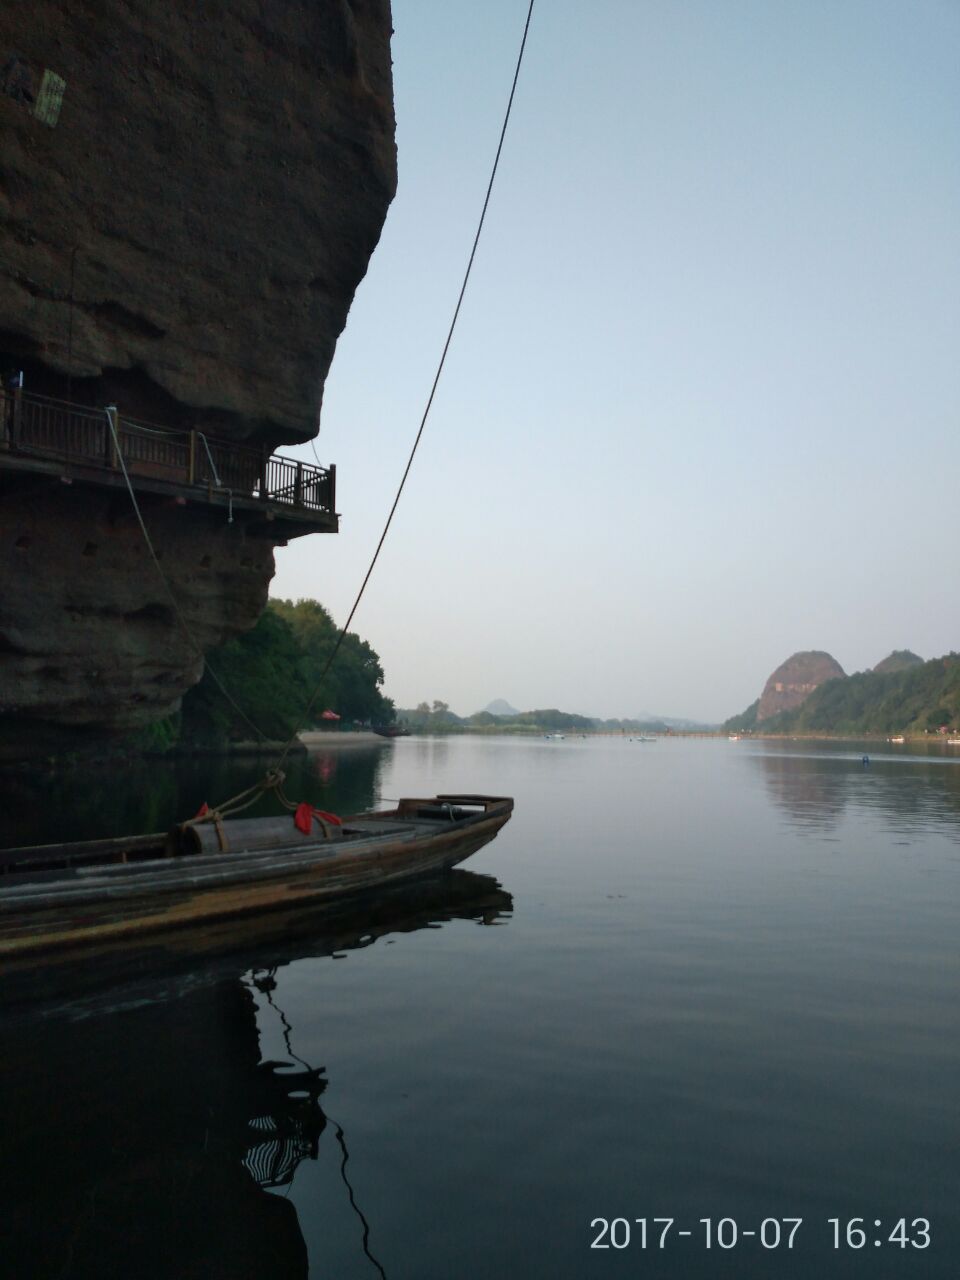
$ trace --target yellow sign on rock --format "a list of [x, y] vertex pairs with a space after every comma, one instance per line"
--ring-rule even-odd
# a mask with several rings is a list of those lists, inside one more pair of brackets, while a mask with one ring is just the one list
[[60, 114], [66, 83], [59, 75], [48, 69], [44, 71], [34, 109], [34, 115], [45, 124], [52, 128], [56, 126]]

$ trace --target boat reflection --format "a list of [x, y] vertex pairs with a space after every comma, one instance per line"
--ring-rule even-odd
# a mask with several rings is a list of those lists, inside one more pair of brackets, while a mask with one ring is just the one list
[[[0, 1064], [0, 1125], [5, 1136], [0, 1188], [5, 1208], [4, 1259], [9, 1274], [39, 1278], [125, 1276], [291, 1280], [308, 1275], [307, 1253], [294, 1205], [276, 1190], [289, 1187], [302, 1161], [316, 1159], [325, 1131], [336, 1142], [345, 1195], [329, 1212], [360, 1215], [365, 1269], [384, 1271], [373, 1255], [370, 1230], [347, 1177], [347, 1136], [321, 1105], [327, 1082], [325, 1071], [296, 1056], [295, 1030], [275, 1000], [277, 970], [294, 961], [369, 946], [387, 936], [465, 919], [493, 925], [508, 919], [513, 899], [489, 876], [456, 871], [365, 904], [345, 904], [296, 936], [216, 956], [192, 969], [112, 985], [106, 994], [76, 994], [5, 1011], [0, 1017], [5, 1049]], [[287, 1058], [261, 1061], [257, 1000], [271, 1002], [283, 1021]]]

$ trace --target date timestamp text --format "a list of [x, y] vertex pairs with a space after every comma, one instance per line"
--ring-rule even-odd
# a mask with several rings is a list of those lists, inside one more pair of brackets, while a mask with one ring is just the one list
[[[699, 1219], [696, 1227], [683, 1227], [674, 1218], [664, 1217], [647, 1218], [596, 1217], [589, 1223], [592, 1232], [591, 1249], [663, 1249], [685, 1240], [699, 1243], [707, 1249], [717, 1248], [726, 1250], [752, 1243], [768, 1250], [793, 1249], [800, 1239], [800, 1230], [804, 1220], [799, 1217], [768, 1217], [747, 1227], [731, 1217], [704, 1217]], [[834, 1249], [892, 1248], [926, 1249], [931, 1243], [931, 1225], [926, 1218], [900, 1218], [895, 1221], [855, 1217], [850, 1219], [832, 1218], [826, 1221]]]

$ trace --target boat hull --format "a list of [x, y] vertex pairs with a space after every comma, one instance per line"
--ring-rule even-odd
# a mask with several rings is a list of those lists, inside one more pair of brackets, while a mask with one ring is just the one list
[[231, 917], [318, 904], [344, 896], [363, 893], [455, 866], [492, 840], [512, 815], [512, 801], [504, 798], [469, 797], [470, 803], [481, 807], [462, 820], [419, 820], [404, 815], [404, 806], [454, 805], [457, 798], [439, 797], [431, 801], [405, 801], [397, 811], [348, 819], [351, 838], [288, 847], [73, 868], [60, 875], [10, 876], [0, 880], [0, 961], [24, 956], [57, 953]]

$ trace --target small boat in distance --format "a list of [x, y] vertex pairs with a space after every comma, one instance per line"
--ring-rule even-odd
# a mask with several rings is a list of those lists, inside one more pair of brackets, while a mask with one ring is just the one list
[[894, 744], [901, 744], [905, 742], [905, 737], [901, 735], [899, 736], [893, 736], [888, 738], [887, 741]]
[[428, 799], [402, 799], [396, 809], [338, 818], [311, 810], [308, 834], [290, 818], [232, 819], [182, 824], [169, 833], [6, 850], [0, 851], [0, 973], [5, 959], [80, 951], [169, 929], [253, 913], [318, 904], [453, 867], [492, 840], [512, 815], [512, 798], [445, 794]]
[[411, 731], [403, 725], [389, 725], [383, 726], [371, 725], [372, 732], [382, 737], [390, 739], [411, 736]]

